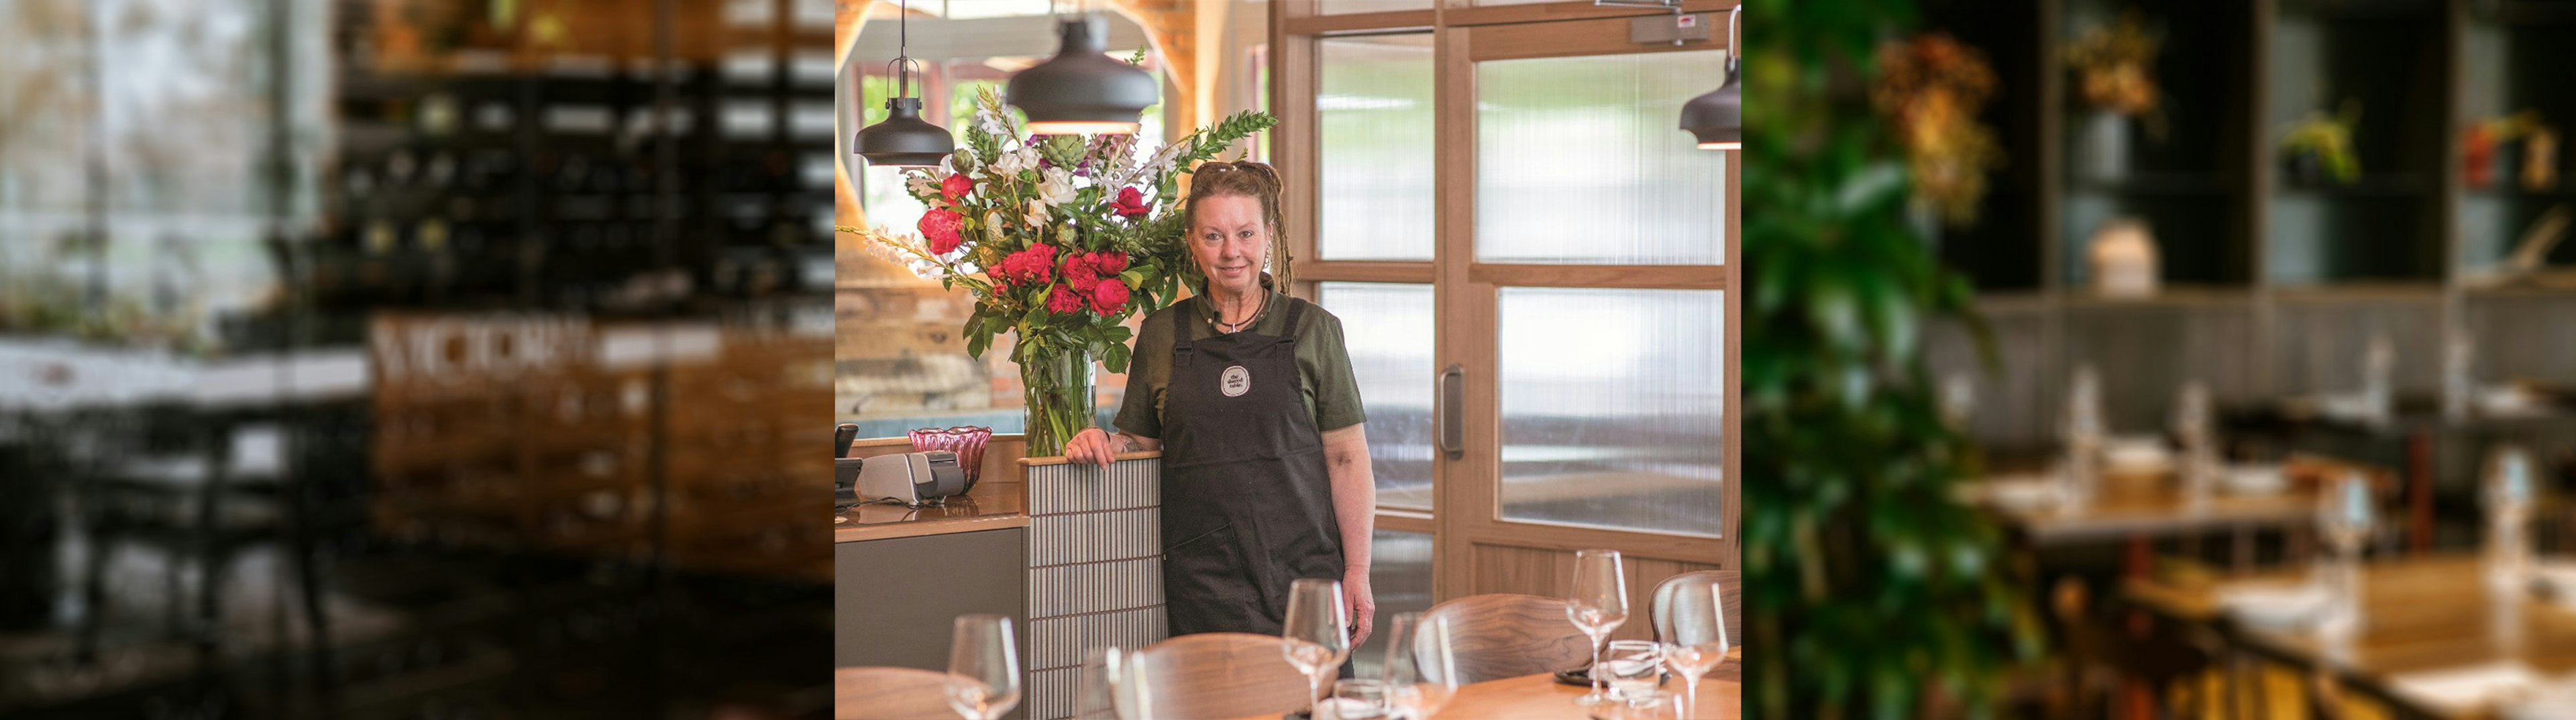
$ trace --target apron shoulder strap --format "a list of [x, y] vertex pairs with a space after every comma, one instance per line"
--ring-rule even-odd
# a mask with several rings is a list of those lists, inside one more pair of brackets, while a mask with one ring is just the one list
[[1188, 317], [1194, 310], [1184, 305], [1194, 299], [1172, 305], [1170, 314], [1175, 352], [1190, 352], [1190, 323]]
[[1302, 316], [1309, 303], [1301, 299], [1290, 296], [1288, 300], [1288, 313], [1286, 319], [1286, 331], [1283, 337], [1292, 338], [1296, 336], [1302, 320]]

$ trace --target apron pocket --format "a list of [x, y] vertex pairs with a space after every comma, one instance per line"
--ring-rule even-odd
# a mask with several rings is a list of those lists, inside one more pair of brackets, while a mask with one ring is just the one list
[[1194, 544], [1199, 543], [1220, 533], [1228, 531], [1234, 527], [1230, 522], [1194, 535], [1177, 543], [1166, 546], [1163, 550], [1167, 554]]

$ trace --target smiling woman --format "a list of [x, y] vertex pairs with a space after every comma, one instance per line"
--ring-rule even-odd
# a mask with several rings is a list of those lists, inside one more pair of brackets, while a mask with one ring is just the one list
[[[1341, 579], [1358, 641], [1367, 639], [1375, 612], [1368, 573], [1375, 501], [1363, 425], [1365, 415], [1338, 317], [1279, 290], [1272, 249], [1282, 234], [1279, 175], [1266, 164], [1211, 162], [1198, 167], [1185, 216], [1186, 244], [1204, 280], [1198, 295], [1148, 317], [1138, 338], [1117, 434], [1086, 429], [1066, 449], [1075, 462], [1106, 462], [1115, 451], [1164, 451], [1162, 531], [1166, 541], [1164, 575], [1171, 635], [1221, 631], [1277, 634], [1285, 620], [1287, 583], [1298, 578]], [[1239, 562], [1241, 556], [1279, 559], [1269, 566]]]

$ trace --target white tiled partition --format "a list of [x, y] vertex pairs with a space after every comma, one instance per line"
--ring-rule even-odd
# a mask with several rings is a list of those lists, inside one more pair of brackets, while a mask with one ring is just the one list
[[1027, 706], [1031, 719], [1060, 720], [1074, 715], [1076, 685], [1085, 648], [1108, 645], [1137, 649], [1163, 638], [1166, 631], [1161, 569], [1158, 496], [1159, 458], [1120, 460], [1105, 470], [1093, 465], [1063, 464], [1026, 466], [1029, 501], [1029, 637]]

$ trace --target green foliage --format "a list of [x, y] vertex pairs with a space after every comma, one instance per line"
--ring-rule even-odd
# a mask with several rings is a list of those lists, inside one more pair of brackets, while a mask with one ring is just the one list
[[2313, 112], [2286, 132], [2282, 142], [2283, 151], [2289, 155], [2314, 157], [2327, 177], [2338, 183], [2349, 184], [2358, 179], [2361, 169], [2353, 141], [2353, 134], [2362, 113], [2358, 100], [2346, 99], [2337, 114], [2330, 116], [2321, 111]]
[[1906, 219], [1907, 181], [1900, 150], [1861, 92], [1874, 76], [1873, 49], [1911, 29], [1915, 9], [1906, 0], [1755, 1], [1744, 11], [1746, 118], [1755, 138], [1742, 151], [1743, 254], [1747, 279], [1742, 353], [1744, 514], [1742, 546], [1750, 640], [1764, 658], [1750, 665], [1747, 717], [1891, 718], [1954, 713], [1988, 715], [2001, 673], [2040, 654], [2037, 621], [2001, 558], [2001, 536], [1989, 520], [1954, 500], [1953, 485], [1975, 469], [1973, 446], [1942, 422], [1919, 351], [1923, 324], [1932, 316], [1957, 315], [1975, 327], [1968, 282], [1938, 264]]

